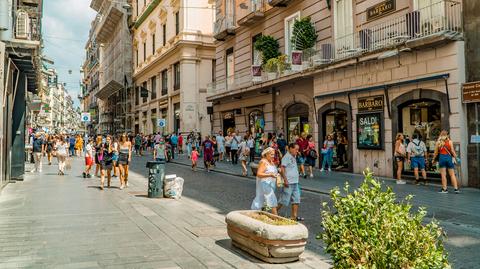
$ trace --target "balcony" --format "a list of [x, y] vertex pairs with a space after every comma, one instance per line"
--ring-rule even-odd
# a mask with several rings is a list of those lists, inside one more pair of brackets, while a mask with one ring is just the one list
[[[238, 13], [240, 14], [238, 14], [240, 18], [237, 22], [238, 25], [243, 26], [249, 26], [261, 21], [264, 19], [266, 7], [265, 2], [264, 0], [246, 0], [239, 4], [240, 9]], [[243, 11], [247, 9], [247, 12]]]
[[117, 25], [120, 21], [123, 15], [123, 11], [118, 8], [116, 3], [111, 3], [106, 13], [104, 14], [99, 26], [97, 34], [96, 40], [101, 43], [107, 43], [107, 41], [113, 37], [112, 33], [114, 33]]
[[228, 15], [217, 18], [214, 24], [214, 38], [217, 40], [225, 40], [225, 38], [229, 35], [235, 35], [235, 29], [236, 27], [235, 22], [235, 18], [233, 14], [226, 14]]
[[15, 13], [14, 38], [14, 42], [24, 43], [29, 45], [38, 46], [40, 45], [41, 33], [41, 22], [39, 19], [39, 10], [37, 7], [29, 6], [19, 6]]
[[413, 48], [420, 48], [427, 45], [432, 46], [439, 42], [445, 42], [462, 39], [462, 6], [460, 2], [445, 0], [420, 9], [393, 18], [382, 23], [359, 27], [358, 31], [350, 35], [335, 39], [333, 42], [317, 44], [317, 48], [311, 51], [303, 51], [301, 57], [302, 61], [296, 65], [286, 64], [284, 70], [268, 73], [258, 66], [238, 72], [230, 78], [218, 80], [208, 85], [207, 94], [209, 100], [245, 91], [254, 86], [260, 87], [298, 78], [308, 72], [343, 61], [375, 53], [381, 53], [385, 56], [398, 54], [402, 50], [409, 50]]

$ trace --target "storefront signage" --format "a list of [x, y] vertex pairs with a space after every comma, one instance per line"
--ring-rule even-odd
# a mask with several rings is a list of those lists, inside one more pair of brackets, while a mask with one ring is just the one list
[[397, 0], [386, 0], [369, 8], [368, 7], [366, 11], [367, 13], [367, 21], [369, 21], [383, 16], [392, 12], [396, 10], [395, 1]]
[[376, 96], [365, 98], [359, 98], [358, 101], [358, 111], [361, 112], [384, 111], [384, 99], [383, 95], [379, 95], [381, 96]]
[[462, 90], [463, 94], [463, 103], [469, 103], [480, 102], [480, 82], [470, 82], [472, 83], [467, 83], [463, 84]]
[[371, 149], [378, 150], [383, 149], [383, 113], [379, 112], [377, 113], [357, 114], [357, 149]]

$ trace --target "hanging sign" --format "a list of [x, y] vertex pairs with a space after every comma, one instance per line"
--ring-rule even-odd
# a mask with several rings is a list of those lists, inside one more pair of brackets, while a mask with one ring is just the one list
[[396, 10], [395, 1], [397, 0], [386, 0], [382, 2], [371, 7], [366, 9], [367, 17], [367, 21], [369, 21], [383, 16]]
[[81, 122], [89, 122], [91, 121], [91, 117], [90, 113], [87, 112], [83, 112], [81, 115]]
[[480, 81], [478, 82], [472, 82], [463, 84], [462, 87], [463, 99], [463, 103], [471, 103], [480, 102]]
[[157, 119], [157, 125], [158, 127], [162, 127], [162, 128], [166, 127], [166, 120], [164, 119]]
[[384, 99], [383, 95], [378, 95], [380, 96], [376, 96], [364, 98], [359, 98], [358, 101], [358, 111], [361, 112], [384, 111]]

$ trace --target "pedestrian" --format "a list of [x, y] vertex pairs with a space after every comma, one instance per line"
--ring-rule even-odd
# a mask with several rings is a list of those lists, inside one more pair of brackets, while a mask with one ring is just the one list
[[135, 151], [136, 156], [140, 156], [142, 155], [141, 148], [142, 142], [142, 138], [140, 134], [137, 134], [134, 139]]
[[94, 150], [93, 139], [89, 138], [89, 139], [85, 148], [85, 170], [83, 173], [83, 178], [91, 178], [90, 171], [92, 166], [94, 162]]
[[211, 141], [209, 136], [206, 136], [205, 139], [202, 144], [203, 152], [204, 164], [207, 171], [208, 173], [210, 170], [210, 165], [212, 164], [213, 160], [213, 142]]
[[248, 172], [247, 167], [247, 161], [250, 155], [250, 148], [247, 144], [248, 137], [249, 136], [245, 135], [243, 140], [240, 143], [238, 149], [238, 155], [239, 155], [238, 159], [240, 160], [242, 168], [242, 176], [247, 176]]
[[178, 138], [176, 134], [174, 133], [173, 133], [170, 138], [170, 142], [172, 147], [172, 159], [175, 159], [175, 152], [178, 146]]
[[158, 144], [156, 144], [153, 153], [153, 159], [157, 161], [165, 161], [166, 159], [167, 153], [167, 149], [165, 144], [165, 140], [162, 138], [160, 138], [160, 140]]
[[[322, 167], [320, 171], [325, 171], [327, 164], [328, 166], [328, 171], [331, 171], [332, 166], [333, 162], [333, 155], [335, 146], [335, 142], [333, 139], [333, 135], [329, 134], [328, 134], [323, 144], [322, 153], [322, 159], [323, 157], [322, 163]], [[308, 147], [308, 142], [307, 145]]]
[[195, 171], [196, 171], [197, 164], [198, 162], [199, 154], [196, 147], [194, 145], [192, 148], [191, 156], [192, 170]]
[[55, 146], [57, 152], [58, 168], [58, 175], [65, 175], [65, 172], [66, 160], [69, 155], [70, 151], [70, 146], [71, 144], [67, 141], [65, 137], [61, 135], [58, 140]]
[[253, 163], [255, 158], [255, 140], [252, 134], [249, 134], [246, 140], [246, 144], [249, 149], [249, 162]]
[[344, 133], [339, 132], [337, 136], [337, 162], [338, 164], [337, 169], [340, 169], [345, 167], [346, 166], [345, 161], [346, 163], [346, 151], [348, 143], [348, 141], [345, 135], [342, 134]]
[[442, 189], [438, 192], [444, 194], [448, 193], [447, 184], [447, 170], [449, 175], [456, 194], [460, 193], [458, 186], [457, 179], [455, 173], [454, 166], [457, 162], [457, 155], [454, 148], [453, 143], [449, 137], [447, 130], [442, 130], [436, 143], [435, 148], [434, 158], [437, 162], [438, 168], [439, 166], [441, 177]]
[[76, 139], [74, 135], [72, 134], [71, 134], [68, 139], [69, 147], [69, 156], [75, 156], [75, 151]]
[[396, 178], [396, 183], [399, 184], [406, 184], [406, 180], [402, 180], [402, 175], [403, 167], [406, 156], [406, 150], [404, 142], [404, 136], [401, 132], [396, 135], [396, 139], [394, 147], [394, 153], [395, 161], [397, 165]]
[[216, 135], [217, 148], [219, 155], [219, 161], [223, 161], [225, 156], [225, 138], [222, 131], [218, 131], [220, 132]]
[[119, 158], [118, 139], [117, 135], [111, 138], [113, 140], [111, 145], [112, 151], [112, 163], [113, 177], [117, 177], [117, 175], [119, 172], [118, 160]]
[[52, 157], [55, 144], [54, 140], [54, 136], [52, 135], [48, 135], [47, 138], [46, 145], [46, 149], [48, 164], [51, 165], [52, 163]]
[[232, 161], [231, 150], [232, 136], [231, 132], [227, 132], [227, 136], [225, 138], [225, 144], [226, 154], [227, 162], [231, 162]]
[[287, 141], [286, 140], [284, 137], [283, 133], [280, 133], [278, 136], [277, 141], [278, 147], [282, 155], [282, 156], [286, 154]]
[[292, 143], [288, 145], [288, 150], [281, 160], [281, 174], [284, 179], [284, 185], [281, 191], [280, 198], [277, 210], [279, 211], [284, 206], [288, 207], [290, 204], [292, 205], [290, 217], [294, 220], [299, 221], [303, 221], [304, 219], [298, 216], [298, 210], [300, 202], [301, 196], [300, 188], [299, 183], [299, 173], [296, 158], [299, 149], [298, 144]]
[[305, 153], [308, 147], [307, 133], [303, 132], [302, 132], [299, 138], [296, 139], [296, 143], [299, 147], [299, 152], [297, 155], [297, 162], [299, 166], [300, 172], [300, 176], [306, 177], [305, 168], [304, 163], [305, 165], [306, 157], [306, 153]]
[[238, 153], [239, 144], [241, 139], [239, 136], [238, 137], [234, 131], [231, 135], [232, 136], [231, 143], [230, 147], [232, 164], [238, 164], [238, 156], [237, 151]]
[[111, 184], [111, 171], [113, 166], [112, 155], [112, 144], [111, 137], [107, 136], [104, 143], [103, 141], [100, 147], [100, 152], [98, 156], [101, 168], [101, 174], [100, 189], [104, 191], [104, 186], [105, 176], [107, 176], [107, 187], [110, 188]]
[[277, 200], [275, 195], [275, 191], [277, 182], [277, 178], [279, 175], [277, 167], [274, 163], [273, 160], [275, 156], [275, 150], [271, 148], [266, 148], [261, 155], [262, 158], [259, 163], [256, 176], [256, 195], [252, 203], [251, 208], [253, 210], [263, 210], [267, 211], [271, 210], [273, 214], [277, 215]]
[[306, 159], [305, 163], [307, 164], [310, 178], [313, 178], [313, 169], [315, 165], [316, 161], [318, 157], [318, 153], [317, 153], [315, 144], [313, 140], [313, 136], [309, 134], [310, 135], [307, 135], [308, 144], [306, 154]]
[[217, 163], [219, 155], [218, 151], [218, 147], [216, 139], [216, 136], [212, 135], [211, 138], [211, 140], [213, 144], [213, 163], [212, 163], [215, 167], [216, 165], [216, 161]]
[[179, 134], [178, 137], [178, 154], [182, 154], [184, 153], [183, 150], [184, 139], [182, 134]]
[[123, 189], [128, 186], [128, 180], [129, 164], [131, 160], [132, 148], [131, 142], [129, 141], [127, 137], [127, 133], [126, 135], [125, 133], [121, 135], [118, 147], [119, 147], [119, 159], [118, 161], [120, 173], [119, 175], [121, 184], [120, 189]]
[[426, 166], [426, 161], [428, 154], [426, 146], [424, 142], [420, 140], [420, 136], [418, 133], [414, 133], [412, 137], [414, 139], [409, 142], [406, 149], [407, 153], [408, 164], [410, 162], [410, 167], [414, 170], [415, 182], [416, 186], [420, 184], [419, 175], [419, 170], [421, 170], [423, 180], [423, 184], [426, 185], [427, 181]]
[[35, 166], [32, 172], [42, 172], [42, 158], [45, 152], [45, 142], [41, 135], [41, 133], [37, 132], [34, 137], [32, 145], [33, 149], [32, 148], [33, 153]]
[[193, 142], [194, 138], [194, 136], [193, 132], [190, 132], [187, 137], [186, 141], [187, 151], [188, 158], [191, 158], [192, 148], [194, 146]]
[[103, 143], [103, 137], [100, 135], [98, 135], [96, 139], [95, 146], [95, 167], [96, 165], [95, 172], [95, 177], [99, 178], [100, 177], [99, 174], [101, 171], [101, 166], [100, 162], [98, 158], [102, 143]]
[[83, 143], [84, 143], [82, 138], [80, 134], [78, 134], [76, 138], [75, 145], [75, 155], [78, 156], [82, 157], [83, 147]]

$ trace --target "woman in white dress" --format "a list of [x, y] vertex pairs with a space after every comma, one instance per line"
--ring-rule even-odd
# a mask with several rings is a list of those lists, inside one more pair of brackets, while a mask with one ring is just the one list
[[259, 164], [256, 177], [256, 196], [252, 203], [251, 208], [253, 210], [261, 210], [266, 208], [270, 208], [273, 214], [277, 214], [277, 200], [275, 195], [276, 181], [276, 177], [279, 175], [278, 170], [274, 162], [275, 153], [274, 149], [269, 147], [264, 150], [261, 155], [262, 158]]
[[58, 175], [66, 175], [64, 174], [66, 158], [68, 157], [68, 148], [69, 146], [65, 139], [66, 138], [62, 135], [61, 135], [58, 140], [56, 144], [56, 148], [58, 163], [58, 168], [59, 170]]

